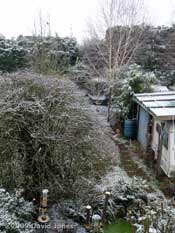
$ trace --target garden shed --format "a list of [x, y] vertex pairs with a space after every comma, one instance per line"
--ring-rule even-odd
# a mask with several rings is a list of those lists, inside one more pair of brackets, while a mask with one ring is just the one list
[[135, 94], [133, 98], [138, 105], [137, 112], [137, 139], [143, 148], [148, 152], [153, 153], [153, 157], [159, 166], [165, 173], [169, 177], [175, 177], [175, 92], [169, 91], [164, 92], [149, 93], [139, 94]]

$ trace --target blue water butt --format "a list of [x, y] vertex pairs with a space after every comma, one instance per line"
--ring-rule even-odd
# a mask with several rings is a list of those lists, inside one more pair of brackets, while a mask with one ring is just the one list
[[132, 139], [132, 140], [136, 139], [137, 135], [137, 124], [136, 120], [125, 120], [124, 125], [124, 136], [128, 139]]

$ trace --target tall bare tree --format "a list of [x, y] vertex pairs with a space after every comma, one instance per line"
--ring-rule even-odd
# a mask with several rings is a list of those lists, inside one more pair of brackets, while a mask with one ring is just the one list
[[41, 10], [40, 10], [38, 14], [38, 15], [34, 21], [34, 25], [33, 32], [32, 31], [33, 36], [37, 36], [41, 38], [48, 37], [50, 37], [52, 33], [51, 28], [51, 18], [49, 13], [46, 15], [45, 16]]
[[[127, 66], [131, 61], [139, 45], [142, 32], [143, 25], [144, 19], [144, 5], [143, 0], [105, 0], [100, 6], [99, 14], [95, 21], [98, 23], [89, 23], [89, 34], [90, 36], [89, 41], [93, 42], [95, 49], [95, 58], [88, 54], [85, 55], [86, 58], [93, 70], [100, 76], [101, 74], [99, 68], [96, 64], [99, 62], [103, 67], [103, 71], [109, 84], [109, 88], [108, 92], [109, 96], [108, 113], [108, 121], [110, 118], [110, 116], [112, 101], [113, 86], [123, 68]], [[96, 59], [96, 62], [93, 60]]]

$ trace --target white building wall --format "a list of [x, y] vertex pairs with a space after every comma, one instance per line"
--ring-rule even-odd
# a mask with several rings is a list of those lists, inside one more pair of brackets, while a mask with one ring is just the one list
[[170, 143], [169, 148], [169, 158], [170, 156], [169, 167], [170, 167], [169, 170], [169, 176], [175, 176], [175, 125], [173, 123], [170, 125], [169, 134], [169, 139]]
[[156, 129], [158, 123], [160, 126], [161, 124], [159, 120], [154, 119], [153, 124], [152, 139], [152, 149], [155, 153], [155, 159], [157, 159], [158, 149], [159, 139], [159, 135]]
[[170, 157], [169, 150], [166, 149], [165, 146], [162, 145], [161, 156], [161, 167], [166, 174], [168, 176], [169, 176], [170, 170]]
[[161, 159], [161, 166], [165, 173], [170, 177], [175, 176], [175, 129], [173, 124], [171, 123], [166, 123], [166, 127], [168, 131], [168, 149], [163, 145], [162, 144]]

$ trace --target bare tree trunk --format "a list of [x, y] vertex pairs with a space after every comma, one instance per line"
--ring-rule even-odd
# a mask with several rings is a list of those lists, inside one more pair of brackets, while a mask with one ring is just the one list
[[[102, 64], [102, 69], [104, 72], [106, 77], [105, 77], [109, 84], [108, 103], [108, 114], [107, 119], [109, 122], [111, 115], [112, 99], [114, 82], [115, 82], [122, 71], [124, 67], [130, 64], [131, 61], [140, 43], [140, 39], [142, 34], [143, 27], [142, 14], [143, 0], [104, 0], [100, 10], [100, 14], [98, 17], [97, 24], [89, 24], [89, 28], [90, 38], [91, 44], [94, 40], [95, 52], [95, 57], [90, 53], [86, 55], [88, 62], [97, 75], [101, 73], [100, 71], [101, 67], [98, 63]], [[96, 65], [98, 66], [94, 65], [94, 60]]]
[[107, 121], [109, 122], [111, 118], [111, 114], [112, 100], [112, 87], [110, 87], [109, 90], [109, 95], [108, 99], [109, 97], [108, 102], [108, 110]]

